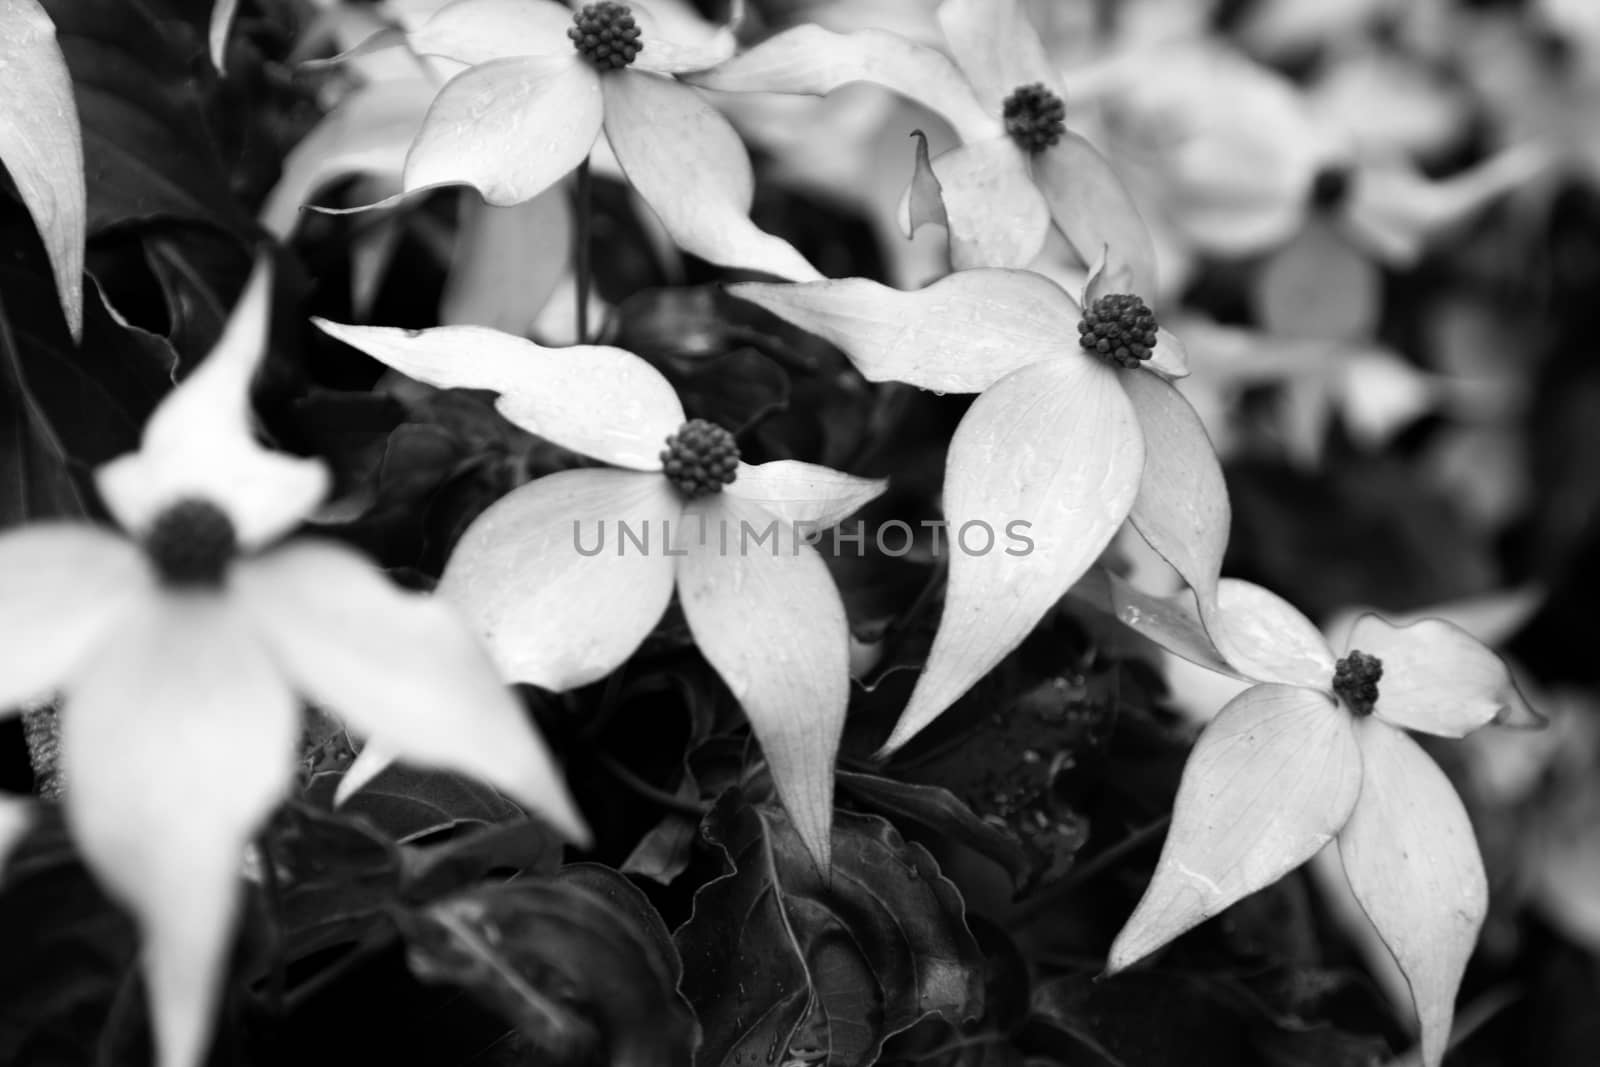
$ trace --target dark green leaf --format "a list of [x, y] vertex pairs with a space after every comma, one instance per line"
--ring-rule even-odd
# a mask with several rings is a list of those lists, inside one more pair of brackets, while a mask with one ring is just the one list
[[707, 820], [705, 832], [725, 850], [730, 872], [697, 892], [693, 917], [674, 935], [686, 969], [683, 986], [706, 1032], [699, 1063], [704, 1067], [760, 1062], [824, 1051], [832, 1065], [873, 1063], [885, 1038], [934, 1013], [954, 1023], [980, 1016], [983, 1009], [983, 957], [963, 920], [961, 898], [925, 850], [904, 840], [890, 824], [878, 817], [836, 812], [831, 879], [826, 881], [810, 860], [781, 807], [746, 804], [737, 793], [728, 793]]
[[343, 813], [329, 813], [303, 803], [291, 802], [278, 817], [272, 831], [272, 860], [277, 867], [282, 888], [279, 917], [284, 957], [291, 963], [324, 949], [360, 941], [383, 921], [383, 909], [399, 895], [402, 867], [400, 850], [361, 822]]
[[[517, 805], [490, 787], [459, 775], [395, 764], [387, 768], [339, 808], [343, 815], [362, 817], [390, 840], [403, 844], [464, 827], [505, 823], [520, 819], [525, 815]], [[314, 776], [307, 790], [307, 799], [328, 808], [344, 772], [323, 772]]]

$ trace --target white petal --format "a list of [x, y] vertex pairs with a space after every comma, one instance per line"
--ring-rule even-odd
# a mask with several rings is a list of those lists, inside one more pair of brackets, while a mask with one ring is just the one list
[[709, 537], [690, 540], [679, 570], [679, 591], [684, 613], [700, 649], [743, 707], [770, 766], [778, 794], [818, 867], [828, 870], [834, 765], [849, 696], [848, 631], [842, 603], [824, 562], [812, 547], [798, 542], [791, 526], [748, 502], [724, 493], [692, 503], [684, 519], [705, 521]]
[[1147, 226], [1135, 202], [1106, 158], [1088, 141], [1068, 130], [1059, 143], [1032, 157], [1032, 175], [1055, 224], [1085, 263], [1094, 263], [1103, 253], [1106, 257], [1104, 291], [1135, 293], [1150, 301], [1159, 290], [1154, 245]]
[[1381, 277], [1377, 268], [1331, 225], [1314, 221], [1266, 262], [1255, 286], [1254, 303], [1263, 327], [1271, 333], [1290, 338], [1332, 341], [1360, 341], [1373, 336], [1381, 310]]
[[[926, 667], [884, 750], [896, 749], [925, 727], [1014, 649], [1098, 557], [1127, 516], [1136, 495], [1145, 449], [1133, 409], [1110, 367], [1083, 355], [1038, 362], [1003, 378], [975, 401], [954, 434], [947, 457], [943, 507], [950, 532], [949, 578], [942, 618]], [[1014, 532], [1031, 539], [1031, 549], [1021, 544]]]
[[673, 388], [655, 368], [626, 350], [605, 346], [577, 346], [547, 349], [523, 338], [476, 326], [451, 326], [420, 330], [345, 325], [314, 318], [313, 322], [325, 332], [406, 375], [436, 387], [487, 389], [501, 394], [495, 406], [510, 421], [557, 444], [608, 463], [641, 470], [658, 470], [665, 441], [686, 419]]
[[752, 503], [772, 515], [793, 523], [802, 523], [821, 529], [833, 526], [884, 492], [888, 485], [888, 479], [868, 479], [842, 473], [823, 466], [791, 460], [782, 460], [756, 465], [740, 464], [735, 481], [725, 487], [724, 493]]
[[249, 613], [267, 646], [300, 693], [350, 723], [359, 734], [376, 739], [382, 749], [410, 762], [468, 774], [506, 792], [576, 841], [587, 841], [587, 833], [550, 754], [456, 607], [444, 599], [403, 592], [355, 552], [330, 542], [299, 541], [240, 565], [234, 579], [240, 604]]
[[52, 267], [61, 305], [74, 340], [82, 335], [83, 272], [87, 217], [82, 141], [71, 76], [56, 39], [55, 24], [36, 0], [6, 0], [0, 7], [0, 70], [6, 71], [6, 106], [0, 110], [0, 158], [40, 234]]
[[735, 92], [764, 92], [823, 96], [846, 84], [863, 81], [878, 84], [933, 110], [949, 121], [963, 141], [987, 140], [1001, 132], [997, 111], [991, 115], [978, 103], [966, 78], [943, 53], [883, 30], [869, 28], [840, 34], [811, 23], [776, 35], [711, 70], [694, 75], [690, 80], [706, 88]]
[[500, 59], [531, 56], [577, 56], [567, 31], [573, 24], [572, 13], [561, 4], [544, 0], [458, 0], [443, 5], [406, 38], [411, 48], [419, 54], [439, 56], [474, 65]]
[[717, 265], [758, 271], [793, 280], [812, 280], [821, 276], [790, 244], [757, 228], [748, 218], [754, 183], [745, 147], [729, 123], [692, 88], [662, 76], [624, 70], [601, 79], [605, 103], [605, 130], [609, 143], [630, 183], [654, 212], [672, 239], [685, 251]]
[[1188, 355], [1186, 347], [1176, 335], [1163, 328], [1159, 328], [1157, 343], [1149, 360], [1144, 364], [1144, 368], [1169, 379], [1177, 379], [1187, 377], [1190, 372]]
[[196, 1067], [208, 1047], [237, 909], [244, 847], [292, 783], [300, 731], [299, 707], [264, 648], [222, 596], [151, 596], [115, 640], [104, 645], [70, 690], [61, 720], [66, 813], [73, 833], [95, 875], [136, 917], [143, 937], [143, 963], [159, 1060], [163, 1067]]
[[1193, 596], [1187, 589], [1172, 596], [1157, 596], [1139, 589], [1120, 576], [1096, 566], [1071, 591], [1073, 596], [1115, 616], [1118, 621], [1183, 660], [1212, 672], [1243, 680], [1214, 646], [1196, 611]]
[[1029, 158], [1009, 137], [1001, 136], [957, 147], [932, 159], [932, 171], [940, 187], [949, 230], [952, 262], [957, 271], [979, 267], [1024, 268], [1038, 256], [1049, 230], [1050, 212], [1030, 173]]
[[680, 498], [661, 474], [587, 469], [551, 474], [519, 488], [498, 501], [474, 521], [453, 550], [438, 591], [461, 607], [507, 678], [563, 691], [604, 677], [624, 661], [653, 629], [669, 603], [677, 560], [666, 546], [682, 525]]
[[1399, 727], [1447, 737], [1463, 737], [1499, 716], [1524, 704], [1501, 657], [1453, 624], [1433, 617], [1398, 627], [1372, 613], [1358, 619], [1351, 631], [1347, 648], [1378, 657], [1383, 666], [1375, 715]]
[[0, 650], [0, 716], [29, 700], [42, 697], [64, 684], [127, 615], [131, 607], [151, 590], [148, 570], [137, 550], [123, 538], [83, 523], [44, 522], [0, 533]]
[[1315, 855], [1345, 825], [1362, 787], [1361, 758], [1349, 717], [1326, 696], [1293, 686], [1259, 685], [1234, 698], [1202, 732], [1185, 767], [1174, 806], [1172, 822], [1152, 881], [1110, 950], [1108, 969], [1122, 970], [1246, 896], [1274, 882]]
[[3, 884], [5, 863], [12, 848], [17, 844], [28, 829], [32, 810], [31, 805], [23, 799], [0, 796], [0, 884]]
[[600, 132], [603, 108], [597, 73], [573, 53], [559, 56], [500, 59], [477, 65], [453, 77], [436, 95], [406, 159], [404, 178], [406, 192], [446, 184], [467, 184], [477, 189], [487, 202], [504, 207], [536, 196], [577, 167], [589, 154]]
[[520, 336], [530, 332], [568, 270], [572, 249], [573, 209], [567, 188], [557, 184], [524, 204], [501, 208], [485, 204], [468, 195], [462, 202], [455, 254], [440, 310], [442, 324], [488, 326]]
[[956, 272], [920, 290], [905, 293], [866, 279], [831, 280], [801, 285], [730, 284], [728, 293], [752, 302], [841, 348], [869, 381], [898, 381], [941, 392], [980, 392], [1008, 374], [1038, 361], [1067, 356], [1076, 350], [1076, 324], [1082, 313], [1070, 296], [1043, 276], [1023, 271], [984, 269]]
[[139, 451], [113, 460], [95, 473], [103, 501], [122, 527], [139, 533], [167, 506], [183, 498], [202, 498], [223, 509], [232, 521], [240, 545], [249, 550], [276, 539], [307, 517], [327, 493], [328, 473], [323, 463], [268, 451], [257, 444], [251, 430], [250, 385], [266, 346], [271, 293], [269, 260], [262, 259], [251, 276], [218, 342], [199, 367], [161, 402], [144, 429]]
[[391, 178], [398, 187], [408, 150], [439, 87], [421, 75], [411, 78], [373, 82], [356, 88], [322, 119], [286, 157], [280, 177], [264, 204], [260, 216], [262, 224], [274, 235], [285, 240], [296, 228], [302, 209], [324, 186], [352, 175], [371, 175]]
[[1359, 800], [1339, 839], [1340, 852], [1351, 888], [1410, 983], [1421, 1027], [1422, 1056], [1425, 1067], [1438, 1067], [1448, 1040], [1457, 990], [1487, 910], [1487, 881], [1471, 823], [1451, 783], [1419, 746], [1402, 732], [1370, 717], [1356, 723], [1365, 776]]
[[228, 37], [236, 12], [238, 0], [215, 0], [209, 30], [209, 44], [212, 61], [218, 72], [223, 72]]
[[1226, 578], [1219, 583], [1216, 609], [1209, 611], [1201, 604], [1205, 625], [1217, 647], [1237, 671], [1259, 681], [1297, 685], [1324, 690], [1330, 686], [1335, 660], [1321, 632], [1300, 612], [1276, 594], [1250, 582]]
[[1230, 504], [1220, 465], [1200, 418], [1182, 395], [1168, 382], [1153, 374], [1130, 370], [1119, 377], [1138, 416], [1145, 441], [1145, 467], [1130, 518], [1140, 535], [1167, 561], [1206, 604], [1215, 598], [1231, 521]]
[[677, 73], [706, 70], [732, 57], [737, 50], [738, 42], [731, 28], [707, 23], [668, 3], [655, 7], [634, 1], [629, 6], [641, 33], [639, 52], [630, 66], [634, 69], [662, 73]]
[[368, 739], [363, 745], [360, 751], [342, 776], [336, 789], [333, 801], [335, 807], [341, 806], [353, 795], [362, 789], [396, 761], [395, 757], [379, 744], [375, 744]]
[[971, 82], [985, 110], [998, 116], [1004, 99], [1022, 85], [1041, 84], [1060, 95], [1059, 81], [1036, 30], [1032, 26], [1020, 0], [943, 0], [938, 9], [938, 19], [948, 47]]

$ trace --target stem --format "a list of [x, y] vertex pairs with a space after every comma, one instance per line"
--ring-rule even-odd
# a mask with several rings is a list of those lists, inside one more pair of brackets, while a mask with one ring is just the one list
[[697, 819], [703, 818], [712, 809], [710, 804], [686, 799], [667, 792], [647, 782], [606, 752], [596, 752], [596, 758], [600, 765], [629, 790], [667, 810]]
[[271, 846], [272, 830], [270, 826], [260, 832], [256, 843], [260, 858], [263, 892], [268, 910], [273, 933], [273, 952], [267, 992], [268, 1011], [274, 1016], [283, 1017], [286, 1008], [287, 971], [283, 951], [283, 926], [282, 886], [278, 873], [274, 852]]
[[1084, 884], [1134, 851], [1149, 843], [1166, 829], [1172, 817], [1168, 813], [1135, 830], [1119, 841], [1084, 863], [1075, 867], [1066, 877], [1019, 905], [1009, 917], [1010, 923], [1019, 924], [1028, 922], [1049, 910]]
[[576, 343], [585, 344], [589, 340], [588, 311], [591, 268], [590, 257], [592, 202], [592, 184], [589, 159], [585, 157], [576, 170], [576, 223], [574, 237], [574, 252]]

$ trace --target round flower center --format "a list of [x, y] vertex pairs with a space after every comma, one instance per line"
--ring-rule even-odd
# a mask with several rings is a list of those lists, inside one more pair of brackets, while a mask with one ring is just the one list
[[1019, 146], [1030, 152], [1039, 152], [1056, 144], [1065, 132], [1065, 109], [1062, 99], [1042, 84], [1035, 83], [1017, 88], [1003, 101], [1002, 116], [1006, 131]]
[[1131, 294], [1111, 294], [1098, 298], [1086, 308], [1078, 326], [1081, 348], [1125, 368], [1132, 368], [1151, 358], [1158, 339], [1158, 325], [1153, 313], [1139, 296]]
[[163, 583], [173, 587], [214, 587], [219, 585], [238, 550], [235, 528], [229, 517], [216, 505], [201, 499], [186, 499], [170, 505], [155, 518], [144, 535], [143, 546], [146, 555]]
[[592, 65], [601, 71], [619, 69], [631, 64], [641, 49], [641, 33], [628, 5], [610, 0], [585, 5], [573, 15], [573, 25], [567, 32], [577, 51]]
[[705, 420], [696, 419], [687, 422], [665, 440], [667, 446], [660, 454], [664, 474], [686, 497], [693, 498], [721, 491], [723, 486], [735, 480], [740, 455], [732, 433]]
[[1378, 683], [1383, 674], [1382, 662], [1376, 657], [1354, 650], [1336, 663], [1332, 687], [1334, 692], [1356, 716], [1371, 715], [1379, 696]]
[[1313, 209], [1320, 212], [1330, 212], [1340, 210], [1349, 199], [1353, 184], [1353, 174], [1349, 167], [1341, 165], [1329, 165], [1317, 171], [1312, 181], [1310, 198]]

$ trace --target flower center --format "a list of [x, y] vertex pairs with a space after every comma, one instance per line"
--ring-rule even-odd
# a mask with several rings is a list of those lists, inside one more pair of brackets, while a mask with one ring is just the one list
[[227, 514], [214, 504], [202, 499], [185, 499], [171, 505], [159, 514], [150, 525], [143, 538], [144, 551], [163, 583], [172, 587], [215, 587], [219, 585], [238, 550], [235, 528]]
[[1354, 650], [1336, 663], [1332, 686], [1334, 692], [1356, 716], [1371, 715], [1379, 696], [1378, 683], [1383, 674], [1382, 662], [1376, 657]]
[[1018, 145], [1027, 151], [1036, 153], [1055, 145], [1065, 133], [1065, 109], [1062, 99], [1042, 84], [1037, 83], [1018, 87], [1002, 103], [1002, 116], [1006, 131]]
[[1314, 176], [1311, 187], [1310, 200], [1312, 208], [1319, 212], [1332, 212], [1341, 209], [1348, 201], [1353, 185], [1353, 173], [1347, 165], [1329, 165], [1318, 170]]
[[631, 64], [641, 49], [641, 33], [628, 5], [610, 0], [585, 5], [573, 15], [574, 25], [566, 31], [577, 51], [592, 65], [601, 71], [619, 69]]
[[723, 486], [735, 481], [740, 455], [732, 433], [705, 420], [695, 419], [687, 422], [665, 440], [667, 446], [660, 454], [664, 474], [689, 499], [721, 491]]
[[1151, 358], [1158, 339], [1158, 325], [1153, 313], [1139, 296], [1131, 294], [1110, 294], [1097, 299], [1086, 308], [1078, 325], [1081, 348], [1125, 368], [1132, 368]]

